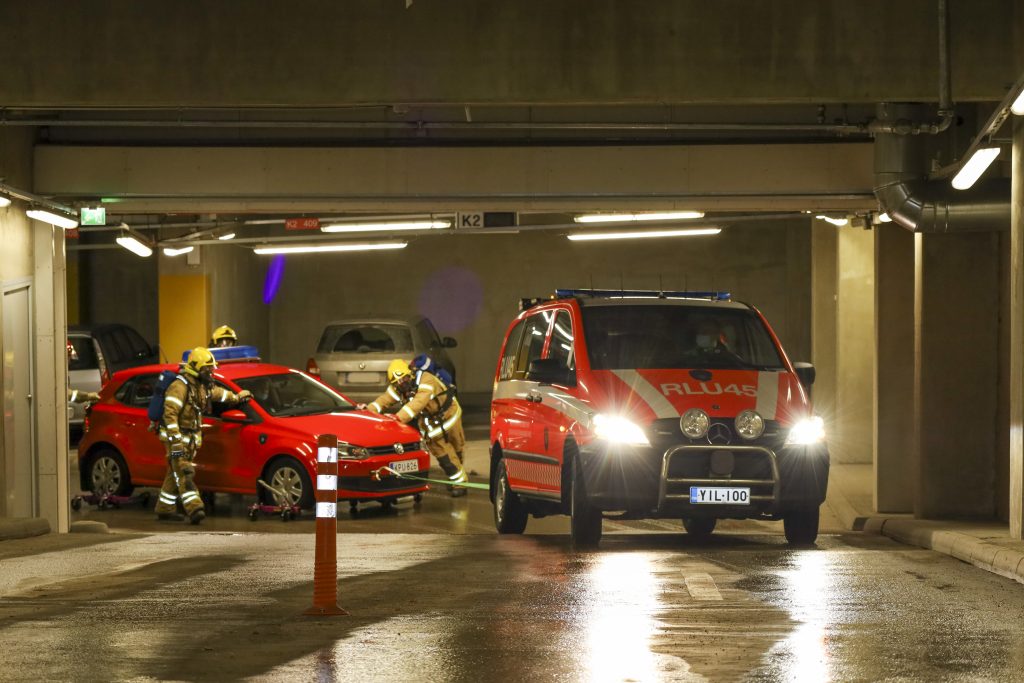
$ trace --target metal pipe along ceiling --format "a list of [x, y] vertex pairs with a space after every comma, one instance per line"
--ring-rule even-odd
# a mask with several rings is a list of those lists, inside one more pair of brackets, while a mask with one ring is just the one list
[[[874, 148], [875, 182], [874, 193], [882, 208], [897, 223], [914, 232], [928, 233], [998, 231], [1007, 230], [1010, 224], [1010, 181], [1006, 179], [994, 179], [979, 183], [969, 190], [955, 191], [947, 181], [929, 181], [924, 170], [923, 137], [903, 134], [877, 133]], [[921, 113], [919, 104], [879, 104], [877, 113], [879, 121], [918, 120]]]

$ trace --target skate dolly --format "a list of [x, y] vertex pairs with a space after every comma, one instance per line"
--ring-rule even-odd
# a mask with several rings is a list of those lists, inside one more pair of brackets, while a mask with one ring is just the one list
[[118, 508], [124, 505], [141, 504], [142, 507], [147, 507], [151, 497], [150, 493], [148, 491], [132, 496], [119, 496], [108, 492], [94, 493], [83, 493], [72, 498], [70, 502], [72, 510], [77, 511], [81, 509], [83, 503], [96, 506], [100, 510], [104, 510], [110, 508]]
[[[358, 516], [360, 503], [377, 502], [384, 511], [390, 511], [399, 500], [406, 498], [412, 498], [414, 505], [419, 505], [423, 498], [423, 494], [429, 487], [423, 484], [410, 484], [410, 488], [396, 492], [390, 491], [384, 491], [365, 493], [359, 498], [348, 498], [349, 512], [353, 517]], [[375, 470], [370, 471], [370, 481], [378, 482], [389, 476], [392, 470], [385, 466]], [[343, 501], [344, 491], [339, 490], [340, 497]]]
[[[301, 515], [301, 508], [297, 505], [284, 503], [280, 504], [268, 504], [257, 502], [248, 508], [248, 515], [251, 521], [256, 521], [261, 514], [266, 515], [279, 515], [282, 521], [287, 522], [297, 518]], [[275, 495], [278, 500], [286, 500], [287, 496], [284, 492], [273, 487], [262, 480], [258, 478], [257, 483]]]

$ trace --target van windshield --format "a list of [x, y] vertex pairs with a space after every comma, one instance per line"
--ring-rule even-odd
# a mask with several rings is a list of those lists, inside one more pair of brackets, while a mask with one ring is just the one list
[[760, 319], [751, 310], [692, 306], [640, 305], [589, 306], [582, 309], [586, 339], [591, 367], [596, 370], [678, 368], [738, 369], [783, 369], [782, 360], [769, 334]]

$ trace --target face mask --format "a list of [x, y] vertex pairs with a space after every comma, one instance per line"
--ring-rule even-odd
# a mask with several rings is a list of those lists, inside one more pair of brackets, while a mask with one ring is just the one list
[[213, 380], [212, 371], [210, 368], [204, 368], [199, 371], [199, 379], [203, 384], [208, 386], [213, 384]]

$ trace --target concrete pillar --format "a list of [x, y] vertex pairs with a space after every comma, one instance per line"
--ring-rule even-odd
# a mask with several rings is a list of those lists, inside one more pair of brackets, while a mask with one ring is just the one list
[[1009, 385], [1010, 397], [1009, 432], [1009, 518], [1010, 534], [1012, 538], [1021, 539], [1024, 532], [1024, 119], [1014, 116], [1013, 127], [1010, 266], [1010, 341], [1009, 350], [1010, 370]]
[[833, 461], [839, 464], [870, 464], [873, 459], [874, 374], [875, 370], [874, 317], [874, 231], [840, 227], [838, 231], [838, 251], [836, 399], [834, 436], [828, 440]]
[[918, 485], [915, 494], [914, 516], [925, 518], [962, 517], [992, 517], [994, 510], [994, 461], [996, 446], [999, 302], [998, 235], [992, 233], [915, 235], [915, 417], [916, 442], [914, 462]]
[[874, 507], [877, 512], [898, 513], [913, 511], [913, 466], [914, 432], [911, 428], [914, 412], [914, 234], [895, 224], [879, 224], [875, 230], [875, 344], [876, 360], [874, 392]]
[[833, 226], [816, 220], [812, 226], [812, 304], [811, 308], [812, 324], [812, 352], [811, 361], [816, 367], [816, 381], [812, 388], [812, 398], [815, 412], [824, 418], [831, 445], [835, 421], [836, 379], [836, 323], [838, 235]]
[[36, 419], [36, 434], [38, 514], [48, 520], [52, 530], [62, 533], [69, 531], [69, 491], [67, 385], [65, 237], [62, 230], [33, 220], [32, 227], [34, 270], [35, 367]]

